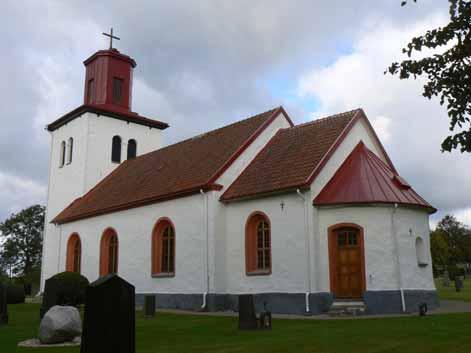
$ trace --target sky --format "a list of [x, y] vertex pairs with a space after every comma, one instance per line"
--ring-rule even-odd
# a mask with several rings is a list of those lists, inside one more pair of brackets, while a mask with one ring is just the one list
[[166, 143], [172, 143], [280, 105], [284, 106], [294, 123], [302, 123], [327, 115], [360, 107], [364, 109], [400, 174], [427, 200], [439, 210], [431, 219], [432, 228], [444, 214], [451, 214], [471, 227], [471, 154], [441, 153], [440, 144], [448, 132], [448, 116], [437, 101], [421, 97], [423, 81], [403, 81], [383, 73], [390, 63], [402, 59], [401, 49], [413, 36], [446, 23], [448, 18], [448, 3], [443, 0], [420, 1], [401, 8], [399, 0], [378, 1], [374, 0], [298, 0], [294, 2], [269, 0], [207, 1], [28, 1], [5, 0], [0, 5], [0, 30], [2, 34], [0, 64], [4, 71], [0, 86], [1, 103], [0, 110], [0, 221], [29, 205], [46, 202], [50, 137], [44, 126], [83, 103], [84, 60], [96, 51], [107, 48], [108, 41], [101, 33], [112, 27], [121, 40], [114, 44], [116, 48], [134, 58], [137, 64], [134, 74], [133, 110], [143, 115], [167, 122], [171, 127], [163, 132]]

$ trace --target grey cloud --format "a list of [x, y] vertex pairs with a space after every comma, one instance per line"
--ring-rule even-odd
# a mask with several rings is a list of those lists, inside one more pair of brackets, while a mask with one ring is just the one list
[[[53, 120], [81, 103], [83, 91], [83, 60], [95, 51], [106, 47], [106, 41], [100, 34], [111, 26], [122, 39], [116, 46], [122, 51], [133, 56], [138, 63], [135, 74], [134, 111], [169, 122], [172, 128], [165, 132], [167, 141], [172, 142], [279, 104], [285, 104], [295, 121], [304, 120], [306, 112], [288, 100], [274, 98], [263, 83], [282, 72], [287, 84], [294, 83], [306, 67], [320, 66], [335, 57], [339, 43], [349, 43], [357, 32], [358, 24], [371, 18], [385, 18], [403, 24], [415, 21], [443, 3], [439, 1], [428, 2], [410, 8], [406, 11], [395, 2], [361, 1], [250, 1], [153, 1], [143, 2], [119, 1], [42, 2], [32, 1], [18, 2], [13, 0], [2, 3], [0, 29], [2, 36], [2, 52], [0, 64], [8, 73], [0, 83], [0, 93], [4, 103], [0, 108], [2, 127], [0, 131], [0, 173], [46, 186], [49, 144], [47, 133], [41, 130], [44, 124]], [[0, 193], [0, 219], [4, 218], [10, 208], [11, 191], [2, 189]], [[24, 205], [44, 200], [37, 193], [29, 198], [25, 187]]]

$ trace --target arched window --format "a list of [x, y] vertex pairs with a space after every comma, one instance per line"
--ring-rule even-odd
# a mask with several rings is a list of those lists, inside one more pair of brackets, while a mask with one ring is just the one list
[[81, 273], [81, 241], [79, 236], [77, 233], [73, 233], [69, 238], [67, 245], [66, 271]]
[[118, 272], [118, 267], [119, 245], [118, 238], [117, 234], [115, 230], [111, 228], [107, 228], [104, 232], [102, 236], [100, 247], [100, 276], [104, 276], [110, 274]]
[[60, 156], [59, 167], [63, 167], [65, 163], [66, 149], [66, 145], [65, 141], [62, 141], [60, 147]]
[[127, 159], [131, 159], [136, 157], [137, 149], [137, 144], [135, 140], [134, 139], [130, 139], [128, 142], [127, 151]]
[[72, 163], [73, 147], [73, 139], [71, 136], [68, 141], [68, 147], [67, 160], [67, 164], [68, 164]]
[[248, 275], [267, 274], [271, 274], [271, 237], [270, 222], [267, 216], [260, 212], [255, 212], [248, 218], [246, 226], [245, 249], [246, 247], [246, 272]]
[[121, 161], [121, 137], [116, 135], [116, 136], [113, 137], [112, 142], [112, 150], [111, 161], [116, 163], [120, 163]]
[[173, 225], [169, 219], [163, 218], [156, 223], [152, 235], [152, 275], [162, 277], [175, 275], [175, 230]]
[[415, 241], [416, 253], [416, 255], [418, 266], [423, 267], [427, 266], [427, 259], [424, 241], [421, 237], [417, 237]]

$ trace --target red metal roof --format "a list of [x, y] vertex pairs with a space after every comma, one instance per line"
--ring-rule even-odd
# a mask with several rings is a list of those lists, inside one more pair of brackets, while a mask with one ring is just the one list
[[404, 179], [397, 174], [385, 163], [376, 155], [366, 147], [364, 143], [360, 141], [316, 198], [314, 199], [313, 204], [317, 206], [326, 205], [351, 204], [380, 203], [394, 203], [414, 206], [426, 208], [430, 213], [434, 213], [436, 209], [419, 196]]
[[214, 183], [217, 178], [281, 112], [290, 121], [282, 107], [279, 107], [224, 127], [163, 148], [124, 162], [86, 194], [73, 202], [58, 215], [54, 218], [53, 223], [64, 223], [80, 219], [140, 206], [187, 195], [197, 193], [201, 190], [219, 189], [221, 186]]

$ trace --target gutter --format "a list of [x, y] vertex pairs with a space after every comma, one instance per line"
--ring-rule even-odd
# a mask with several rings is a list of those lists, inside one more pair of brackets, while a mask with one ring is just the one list
[[205, 263], [204, 265], [206, 273], [205, 280], [205, 284], [206, 290], [203, 294], [203, 302], [201, 308], [203, 310], [207, 308], [207, 295], [209, 291], [209, 280], [210, 282], [209, 273], [209, 228], [208, 224], [209, 219], [208, 212], [208, 197], [204, 190], [200, 188], [200, 193], [204, 198], [204, 219], [206, 238], [205, 254], [204, 258]]
[[296, 191], [297, 195], [303, 200], [304, 216], [305, 240], [306, 254], [306, 273], [307, 279], [306, 283], [307, 285], [305, 296], [305, 310], [307, 314], [310, 313], [309, 299], [311, 288], [311, 260], [310, 241], [309, 237], [308, 214], [308, 209], [307, 205], [308, 205], [307, 199], [301, 192], [299, 188]]
[[393, 209], [391, 213], [391, 230], [393, 237], [395, 249], [396, 261], [397, 272], [398, 280], [398, 286], [400, 290], [402, 310], [404, 312], [406, 312], [406, 306], [404, 293], [404, 289], [402, 284], [402, 280], [400, 264], [399, 243], [399, 241], [397, 237], [397, 234], [395, 224], [395, 215], [398, 208], [398, 204], [396, 202]]

